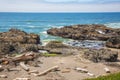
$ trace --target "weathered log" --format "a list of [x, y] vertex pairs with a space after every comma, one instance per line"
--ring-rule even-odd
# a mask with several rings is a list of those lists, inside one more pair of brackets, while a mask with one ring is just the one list
[[29, 78], [14, 78], [16, 79], [12, 79], [15, 80], [32, 80]]
[[31, 53], [23, 54], [19, 55], [13, 58], [12, 60], [15, 61], [26, 61], [34, 59], [36, 56], [34, 53], [30, 52]]
[[2, 65], [0, 65], [0, 70], [2, 67]]
[[53, 66], [55, 67], [52, 67], [40, 73], [35, 75], [36, 76], [40, 76], [48, 74], [49, 72], [58, 70], [59, 67], [57, 66]]
[[35, 73], [37, 74], [38, 72], [39, 74], [38, 70], [32, 70], [34, 71], [29, 71], [28, 74]]
[[19, 68], [10, 68], [9, 71], [21, 71], [21, 69]]
[[87, 74], [92, 77], [96, 75], [93, 74], [88, 72]]
[[1, 64], [0, 66], [0, 71], [3, 71], [4, 70]]
[[75, 70], [83, 73], [88, 73], [88, 70], [81, 68], [75, 68]]
[[24, 70], [29, 71], [29, 67], [26, 66], [24, 62], [20, 62], [20, 65]]
[[70, 68], [67, 68], [60, 71], [63, 73], [69, 73], [71, 71]]
[[110, 73], [110, 71], [107, 67], [105, 68], [104, 69], [106, 73]]
[[1, 64], [7, 65], [11, 59], [9, 58], [1, 58], [0, 61]]
[[7, 78], [7, 75], [0, 75], [0, 78]]

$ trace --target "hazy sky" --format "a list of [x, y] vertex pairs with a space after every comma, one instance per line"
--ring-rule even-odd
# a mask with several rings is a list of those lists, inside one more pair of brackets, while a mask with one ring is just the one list
[[0, 0], [0, 12], [120, 12], [120, 0]]

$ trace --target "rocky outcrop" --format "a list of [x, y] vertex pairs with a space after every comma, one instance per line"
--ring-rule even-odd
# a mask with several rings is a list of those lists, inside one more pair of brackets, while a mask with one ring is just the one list
[[60, 41], [51, 41], [47, 44], [46, 44], [45, 48], [68, 48], [71, 47], [64, 44]]
[[43, 47], [45, 48], [41, 48], [45, 50], [50, 54], [52, 53], [56, 54], [69, 55], [73, 54], [71, 55], [75, 54], [73, 55], [83, 55], [79, 57], [81, 57], [85, 58], [91, 61], [96, 63], [99, 62], [113, 62], [117, 61], [118, 56], [118, 52], [117, 51], [113, 51], [108, 49], [89, 49], [85, 48], [75, 47], [69, 46], [61, 42], [57, 41], [51, 41], [45, 46]]
[[4, 43], [0, 42], [0, 55], [3, 54], [7, 54], [14, 51], [15, 49], [15, 47], [9, 43], [3, 42]]
[[63, 42], [55, 41], [51, 41], [45, 46], [43, 46], [45, 47], [41, 49], [47, 50], [49, 53], [52, 53], [65, 55], [75, 54], [79, 54], [80, 52], [77, 48], [73, 47], [67, 45], [62, 43]]
[[29, 44], [39, 44], [40, 43], [40, 39], [38, 35], [32, 33], [28, 34], [26, 32], [16, 29], [11, 29], [7, 32], [0, 33], [0, 42], [5, 42], [12, 43], [16, 43]]
[[84, 58], [88, 59], [94, 62], [105, 62], [103, 61], [108, 62], [113, 62], [117, 61], [118, 56], [118, 52], [109, 50], [110, 49], [99, 49], [101, 50], [94, 49], [90, 49], [84, 52]]
[[38, 50], [37, 46], [38, 46], [39, 43], [40, 45], [40, 40], [39, 35], [38, 35], [31, 33], [29, 34], [23, 31], [16, 29], [11, 29], [7, 32], [0, 33], [0, 53], [2, 54], [6, 54], [15, 52], [16, 53], [20, 53], [26, 51], [37, 51]]
[[97, 25], [94, 24], [90, 25], [78, 25], [66, 26], [62, 28], [53, 28], [48, 30], [47, 33], [51, 35], [58, 36], [65, 38], [68, 38], [78, 40], [100, 40], [105, 41], [112, 37], [116, 35], [116, 36], [119, 35], [120, 35], [120, 29], [117, 29], [109, 28], [103, 25]]
[[116, 48], [120, 49], [120, 34], [119, 36], [115, 36], [107, 40], [106, 45], [108, 47], [112, 48]]

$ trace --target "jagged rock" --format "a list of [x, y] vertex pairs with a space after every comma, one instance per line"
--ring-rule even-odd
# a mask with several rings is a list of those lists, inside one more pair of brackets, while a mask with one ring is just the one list
[[23, 43], [28, 44], [33, 44], [31, 43], [35, 44], [39, 44], [40, 42], [40, 40], [39, 35], [31, 33], [32, 34], [27, 34], [26, 32], [16, 29], [11, 29], [7, 32], [4, 32], [0, 34], [0, 42], [4, 42], [13, 43], [18, 43], [16, 42], [20, 43], [25, 44]]
[[66, 45], [59, 41], [51, 41], [47, 44], [46, 45], [45, 47], [48, 48], [66, 48], [70, 47]]
[[29, 34], [23, 31], [16, 29], [11, 29], [7, 32], [0, 33], [0, 54], [7, 54], [15, 52], [16, 53], [21, 53], [25, 51], [37, 51], [38, 49], [38, 44], [40, 44], [40, 39], [39, 35], [31, 33]]
[[109, 62], [113, 62], [117, 61], [118, 56], [118, 52], [109, 50], [110, 49], [99, 49], [101, 50], [94, 49], [90, 49], [84, 52], [84, 58], [88, 59], [94, 62], [103, 62], [101, 61]]
[[93, 24], [91, 25], [78, 25], [66, 26], [62, 28], [54, 28], [47, 30], [47, 33], [55, 36], [59, 36], [64, 38], [68, 38], [78, 40], [101, 40], [105, 41], [112, 37], [112, 36], [119, 35], [120, 34], [119, 30], [120, 32], [120, 29], [117, 29], [109, 28], [103, 25], [97, 25]]
[[46, 46], [45, 45], [43, 49], [48, 51], [50, 53], [63, 54], [64, 55], [77, 54], [79, 53], [79, 50], [76, 48], [74, 48], [65, 44], [61, 43], [63, 42], [55, 41], [50, 41]]
[[9, 43], [4, 43], [0, 42], [0, 54], [6, 54], [14, 51], [15, 50], [14, 46]]
[[106, 45], [108, 47], [112, 48], [116, 48], [120, 49], [120, 36], [115, 36], [107, 40]]

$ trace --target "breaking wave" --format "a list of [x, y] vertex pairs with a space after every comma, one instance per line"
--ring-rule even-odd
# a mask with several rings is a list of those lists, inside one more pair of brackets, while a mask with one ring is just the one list
[[120, 28], [120, 22], [116, 22], [118, 23], [110, 23], [104, 24], [108, 27], [115, 28]]

